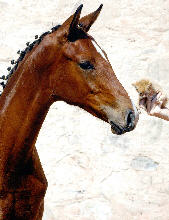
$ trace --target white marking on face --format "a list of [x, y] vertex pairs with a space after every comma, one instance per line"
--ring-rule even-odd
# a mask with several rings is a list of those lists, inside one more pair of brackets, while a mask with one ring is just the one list
[[94, 39], [93, 41], [92, 41], [94, 46], [96, 49], [98, 53], [100, 53], [103, 58], [107, 60], [106, 54], [105, 53], [97, 43]]
[[135, 125], [137, 123], [139, 118], [139, 114], [137, 109], [133, 101], [131, 100], [134, 111], [135, 115]]

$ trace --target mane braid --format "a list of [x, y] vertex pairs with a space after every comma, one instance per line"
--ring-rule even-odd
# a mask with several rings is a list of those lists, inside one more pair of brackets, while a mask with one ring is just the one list
[[[13, 68], [9, 67], [7, 69], [9, 72], [6, 76], [4, 75], [0, 77], [0, 86], [4, 89], [7, 84], [9, 79], [11, 76], [16, 70], [18, 66], [18, 65], [23, 59], [27, 53], [33, 49], [35, 45], [37, 45], [42, 41], [45, 36], [58, 30], [58, 28], [62, 25], [57, 25], [53, 27], [52, 27], [51, 31], [44, 32], [41, 36], [40, 35], [38, 39], [38, 35], [35, 35], [35, 41], [31, 42], [33, 43], [27, 42], [26, 45], [27, 46], [24, 50], [20, 51], [20, 50], [16, 53], [21, 55], [19, 57], [16, 61], [12, 60], [11, 59], [11, 64], [14, 65]], [[3, 91], [1, 92], [0, 90], [0, 97]]]

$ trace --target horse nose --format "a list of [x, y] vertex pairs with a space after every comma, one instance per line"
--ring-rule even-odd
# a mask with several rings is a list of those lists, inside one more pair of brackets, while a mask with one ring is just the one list
[[126, 128], [125, 129], [127, 132], [133, 130], [135, 126], [136, 125], [135, 120], [136, 119], [135, 114], [132, 110], [128, 110], [126, 117], [126, 122], [127, 120], [126, 124]]

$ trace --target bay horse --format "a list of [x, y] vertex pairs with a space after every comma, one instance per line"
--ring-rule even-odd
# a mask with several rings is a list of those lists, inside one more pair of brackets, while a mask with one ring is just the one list
[[31, 44], [27, 43], [27, 48], [23, 51], [19, 52], [20, 56], [16, 62], [12, 61], [15, 67], [7, 69], [11, 72], [7, 77], [3, 76], [2, 79], [8, 80], [7, 84], [2, 83], [4, 90], [0, 98], [0, 219], [17, 220], [38, 220], [42, 219], [44, 204], [44, 198], [47, 187], [47, 182], [35, 147], [35, 143], [40, 129], [50, 107], [53, 102], [62, 100], [69, 104], [79, 106], [88, 112], [104, 121], [110, 123], [112, 132], [119, 135], [134, 129], [138, 120], [138, 114], [127, 93], [116, 77], [106, 54], [88, 33], [90, 28], [97, 18], [102, 8], [102, 4], [97, 10], [82, 18], [80, 16], [83, 5], [80, 5], [74, 14], [69, 17], [61, 26], [53, 28], [50, 32], [44, 33], [41, 37]]

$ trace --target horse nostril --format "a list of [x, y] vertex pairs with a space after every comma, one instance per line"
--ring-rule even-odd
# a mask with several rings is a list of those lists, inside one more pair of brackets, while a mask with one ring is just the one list
[[127, 126], [126, 127], [128, 131], [132, 130], [134, 127], [135, 113], [134, 115], [133, 111], [129, 110], [127, 117]]

